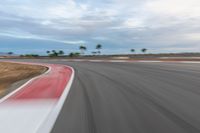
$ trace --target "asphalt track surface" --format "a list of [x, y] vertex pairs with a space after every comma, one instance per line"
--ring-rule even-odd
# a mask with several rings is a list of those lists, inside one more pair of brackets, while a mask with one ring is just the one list
[[55, 61], [46, 61], [49, 63], [54, 63], [70, 65], [75, 69], [75, 78], [73, 84], [59, 116], [53, 128], [52, 133], [200, 133], [200, 64], [168, 63], [104, 63], [100, 62], [96, 63], [88, 62], [77, 62]]
[[55, 63], [66, 64], [74, 67], [76, 73], [74, 82], [67, 99], [54, 127], [51, 133], [130, 133], [200, 133], [200, 64], [186, 64], [164, 63], [100, 63], [78, 62], [71, 63], [61, 62], [53, 62]]

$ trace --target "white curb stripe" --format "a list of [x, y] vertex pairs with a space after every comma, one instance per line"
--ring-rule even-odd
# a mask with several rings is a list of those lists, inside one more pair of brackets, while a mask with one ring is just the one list
[[[57, 99], [42, 99], [36, 100], [15, 101], [13, 102], [12, 100], [7, 102], [6, 100], [20, 90], [30, 83], [34, 80], [50, 72], [52, 68], [47, 66], [44, 64], [39, 64], [49, 68], [46, 72], [41, 75], [38, 76], [31, 79], [20, 87], [14, 91], [4, 97], [0, 100], [0, 118], [4, 120], [0, 122], [0, 129], [2, 132], [9, 133], [49, 133], [52, 129], [60, 112], [67, 97], [74, 79], [75, 73], [73, 68], [69, 66], [65, 66], [70, 69], [71, 69], [72, 72], [69, 80], [61, 96]], [[6, 102], [4, 105], [4, 101]], [[17, 63], [19, 62], [14, 62]]]
[[38, 127], [37, 133], [49, 133], [52, 129], [60, 112], [67, 97], [73, 82], [75, 76], [75, 72], [73, 68], [68, 66], [66, 66], [72, 70], [72, 74], [70, 79], [65, 89], [58, 102], [55, 106], [54, 108], [50, 113], [47, 118], [48, 119], [45, 119], [39, 128]]

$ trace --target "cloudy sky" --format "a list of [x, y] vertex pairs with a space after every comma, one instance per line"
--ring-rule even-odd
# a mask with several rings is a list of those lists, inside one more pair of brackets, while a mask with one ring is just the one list
[[200, 0], [0, 0], [0, 52], [7, 52], [12, 51], [19, 54], [24, 53], [32, 53], [45, 54], [45, 50], [62, 49], [67, 53], [74, 51], [78, 51], [78, 46], [81, 44], [85, 44], [88, 48], [88, 53], [94, 50], [96, 44], [99, 43], [103, 45], [103, 53], [107, 54], [120, 53], [129, 53], [131, 48], [135, 48], [139, 54], [140, 48], [148, 48], [150, 53], [169, 52], [200, 52]]

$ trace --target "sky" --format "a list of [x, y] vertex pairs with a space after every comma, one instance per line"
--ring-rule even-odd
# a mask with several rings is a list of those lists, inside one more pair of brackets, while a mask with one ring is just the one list
[[2, 0], [0, 3], [0, 52], [9, 52], [11, 51], [17, 54], [24, 54], [28, 53], [41, 54], [45, 54], [47, 50], [64, 50], [66, 54], [72, 52], [79, 51], [78, 46], [83, 45], [88, 47], [87, 54], [89, 54], [95, 50], [95, 46], [100, 43], [103, 47], [102, 52], [104, 54], [113, 54], [130, 53], [130, 49], [136, 49], [136, 53], [140, 53], [140, 49], [147, 48], [149, 53], [176, 52], [200, 52], [200, 0]]

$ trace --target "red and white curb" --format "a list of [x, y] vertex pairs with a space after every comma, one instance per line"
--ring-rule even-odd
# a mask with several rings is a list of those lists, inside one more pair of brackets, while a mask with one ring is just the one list
[[[32, 79], [11, 93], [0, 100], [0, 131], [3, 133], [49, 133], [53, 127], [63, 105], [66, 99], [73, 81], [74, 77], [74, 69], [68, 66], [61, 65], [47, 64], [34, 64], [39, 65], [45, 66], [49, 68], [49, 70], [43, 74]], [[26, 64], [32, 64], [31, 62]]]

